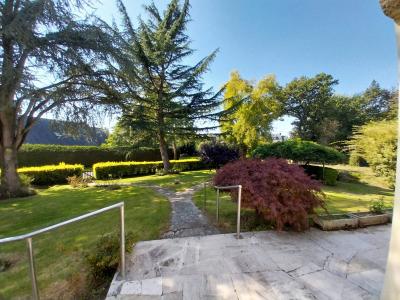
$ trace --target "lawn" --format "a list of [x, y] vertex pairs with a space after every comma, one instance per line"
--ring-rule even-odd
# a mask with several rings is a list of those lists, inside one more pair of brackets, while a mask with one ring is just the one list
[[[105, 187], [95, 187], [74, 189], [68, 186], [55, 186], [48, 189], [39, 190], [38, 195], [28, 198], [0, 201], [0, 238], [24, 233], [60, 222], [68, 219], [125, 200], [126, 209], [126, 230], [133, 233], [135, 241], [155, 239], [167, 228], [170, 216], [170, 206], [168, 200], [145, 187], [148, 185], [157, 185], [178, 191], [209, 181], [215, 172], [209, 171], [192, 171], [174, 175], [161, 176], [155, 175], [108, 181], [98, 181], [98, 183], [130, 183], [135, 186], [126, 186], [116, 190], [111, 190]], [[70, 291], [80, 283], [78, 272], [84, 270], [84, 254], [94, 249], [94, 244], [102, 234], [118, 232], [118, 210], [45, 234], [34, 239], [35, 257], [37, 266], [39, 287], [43, 298], [52, 299], [60, 297], [65, 299]], [[327, 197], [326, 201], [329, 212], [362, 211], [368, 210], [370, 201], [382, 198], [388, 206], [392, 206], [393, 191], [387, 188], [384, 182], [374, 176], [369, 168], [348, 168], [341, 166], [334, 167], [347, 171], [356, 179], [349, 182], [340, 182], [334, 187], [323, 187]], [[30, 292], [25, 242], [0, 246], [0, 258], [13, 263], [7, 271], [3, 271], [0, 259], [0, 299], [25, 298]], [[228, 194], [222, 194], [220, 208], [220, 218], [219, 227], [226, 232], [234, 232], [236, 228], [236, 204], [232, 203]], [[211, 221], [215, 223], [215, 191], [209, 186], [206, 190], [207, 200], [204, 204], [204, 189], [197, 191], [194, 200], [197, 206], [206, 211]], [[269, 224], [256, 218], [254, 212], [249, 209], [242, 209], [242, 231], [272, 229]]]
[[[385, 182], [379, 178], [375, 177], [370, 168], [353, 167], [338, 165], [333, 167], [339, 170], [348, 172], [353, 179], [348, 182], [338, 181], [336, 186], [324, 186], [323, 191], [326, 196], [326, 207], [329, 213], [357, 212], [368, 211], [371, 201], [383, 199], [387, 208], [392, 208], [393, 202], [394, 192], [386, 186]], [[216, 224], [216, 191], [210, 187], [206, 190], [206, 203], [204, 200], [204, 189], [197, 191], [194, 197], [195, 204], [201, 209], [206, 212], [210, 220], [217, 225], [223, 232], [232, 232], [236, 231], [236, 223], [237, 205], [230, 200], [230, 196], [224, 192], [220, 199], [220, 210], [219, 223]], [[242, 209], [241, 222], [242, 231], [259, 230], [265, 230], [271, 228], [270, 224], [261, 220], [257, 219], [252, 209]], [[318, 212], [324, 213], [322, 209]]]
[[163, 187], [168, 188], [175, 191], [182, 191], [193, 186], [200, 184], [210, 179], [214, 172], [215, 171], [202, 170], [198, 171], [182, 172], [180, 174], [164, 175], [165, 176], [153, 175], [139, 177], [127, 178], [112, 180], [97, 180], [96, 183], [101, 184], [109, 184], [120, 183], [125, 184], [144, 185], [155, 185]]
[[[132, 232], [135, 241], [155, 239], [168, 227], [170, 215], [170, 206], [168, 200], [145, 187], [125, 187], [115, 190], [97, 187], [74, 189], [68, 186], [56, 186], [39, 191], [38, 195], [27, 198], [9, 200], [0, 202], [0, 237], [14, 236], [57, 223], [71, 218], [125, 200], [125, 219], [127, 232]], [[113, 232], [117, 233], [119, 229], [119, 212], [115, 210], [81, 222], [70, 225], [33, 239], [38, 277], [39, 289], [43, 298], [51, 299], [60, 298], [65, 299], [70, 297], [71, 290], [81, 283], [78, 272], [84, 270], [83, 259], [85, 252], [93, 250], [95, 243], [101, 235]], [[25, 241], [0, 246], [0, 258], [12, 262], [12, 267], [2, 273], [0, 265], [0, 299], [26, 298], [30, 293]]]

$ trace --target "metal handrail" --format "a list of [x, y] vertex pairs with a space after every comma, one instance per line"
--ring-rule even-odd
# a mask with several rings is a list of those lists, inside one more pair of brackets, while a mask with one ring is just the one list
[[241, 201], [242, 189], [242, 185], [235, 185], [231, 186], [215, 186], [213, 187], [217, 190], [216, 211], [216, 219], [218, 223], [219, 221], [219, 197], [220, 199], [219, 194], [220, 190], [236, 189], [237, 187], [238, 191], [238, 196], [237, 223], [237, 227], [236, 238], [239, 239], [241, 238], [240, 232], [241, 214]]
[[121, 202], [89, 213], [88, 213], [66, 221], [31, 232], [26, 234], [0, 239], [0, 244], [3, 244], [22, 240], [26, 240], [27, 244], [29, 266], [30, 266], [29, 270], [32, 288], [32, 296], [35, 300], [39, 299], [39, 293], [38, 291], [36, 274], [33, 249], [32, 238], [38, 235], [51, 231], [69, 224], [89, 218], [114, 209], [119, 208], [120, 210], [120, 260], [120, 272], [123, 279], [125, 279], [126, 272], [125, 269], [125, 232], [124, 209], [124, 202]]

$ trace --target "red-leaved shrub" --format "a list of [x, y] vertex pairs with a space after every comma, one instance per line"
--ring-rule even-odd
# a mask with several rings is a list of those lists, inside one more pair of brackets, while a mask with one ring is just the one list
[[[321, 185], [318, 181], [314, 180], [305, 174], [302, 168], [294, 164], [288, 164], [285, 160], [281, 159], [270, 158], [266, 160], [251, 159], [247, 160], [241, 160], [229, 163], [217, 171], [214, 180], [214, 184], [219, 186], [242, 185], [242, 206], [255, 209], [256, 213], [262, 216], [267, 220], [273, 222], [278, 230], [282, 230], [286, 226], [290, 226], [299, 231], [308, 228], [308, 214], [313, 213], [315, 208], [324, 206], [324, 196], [321, 190]], [[232, 189], [231, 194], [233, 200], [237, 202], [237, 191]]]

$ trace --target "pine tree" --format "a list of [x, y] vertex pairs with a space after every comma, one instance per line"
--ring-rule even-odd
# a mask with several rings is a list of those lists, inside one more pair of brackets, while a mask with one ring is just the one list
[[215, 111], [220, 106], [221, 90], [214, 94], [212, 88], [204, 89], [202, 79], [216, 55], [215, 51], [192, 66], [184, 65], [184, 60], [194, 52], [190, 47], [190, 40], [185, 31], [190, 18], [189, 11], [190, 5], [188, 0], [181, 4], [176, 0], [172, 0], [164, 12], [160, 12], [154, 3], [144, 7], [148, 16], [147, 20], [139, 19], [139, 24], [137, 30], [133, 27], [132, 23], [122, 2], [118, 1], [119, 8], [123, 21], [123, 27], [121, 31], [114, 27], [114, 32], [118, 32], [116, 39], [122, 50], [115, 57], [115, 63], [109, 64], [118, 82], [119, 101], [122, 108], [122, 114], [121, 123], [136, 130], [141, 130], [157, 137], [165, 172], [169, 171], [170, 165], [169, 161], [167, 140], [199, 132], [208, 128], [201, 128], [201, 121], [208, 119], [217, 120], [220, 114]]

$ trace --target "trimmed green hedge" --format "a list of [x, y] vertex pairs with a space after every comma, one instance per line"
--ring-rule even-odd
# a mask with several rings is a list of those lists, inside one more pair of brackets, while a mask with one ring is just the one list
[[326, 167], [324, 168], [320, 166], [310, 165], [302, 165], [303, 168], [307, 174], [315, 179], [320, 180], [321, 180], [324, 184], [332, 186], [336, 185], [339, 172], [336, 170], [332, 168]]
[[330, 163], [339, 163], [345, 161], [345, 155], [333, 148], [315, 143], [311, 141], [304, 141], [300, 139], [292, 139], [285, 141], [272, 143], [258, 146], [252, 153], [252, 157], [264, 159], [270, 157], [282, 158], [292, 160], [296, 162], [329, 164]]
[[[116, 161], [124, 161], [128, 160], [133, 161], [157, 161], [161, 159], [159, 148], [143, 148], [133, 149], [130, 147], [115, 147], [81, 146], [46, 145], [32, 144], [24, 144], [19, 151], [18, 156], [18, 162], [21, 167], [48, 165], [57, 164], [61, 162], [64, 162], [68, 164], [82, 164], [86, 167], [90, 167], [94, 164], [99, 162]], [[171, 156], [173, 155], [171, 150], [169, 150]]]
[[[101, 179], [120, 178], [137, 176], [144, 175], [155, 174], [158, 169], [162, 169], [163, 165], [162, 161], [156, 161], [140, 162], [132, 161], [130, 162], [107, 162], [97, 163], [93, 165], [93, 174], [96, 179]], [[170, 160], [172, 170], [185, 171], [205, 169], [207, 166], [198, 159], [187, 159], [185, 160]]]
[[62, 184], [67, 183], [67, 178], [73, 176], [81, 176], [84, 169], [83, 165], [78, 164], [70, 165], [61, 163], [58, 165], [49, 165], [37, 167], [31, 167], [19, 168], [18, 171], [19, 174], [23, 174], [29, 176], [33, 178], [32, 184], [37, 185], [45, 185]]

